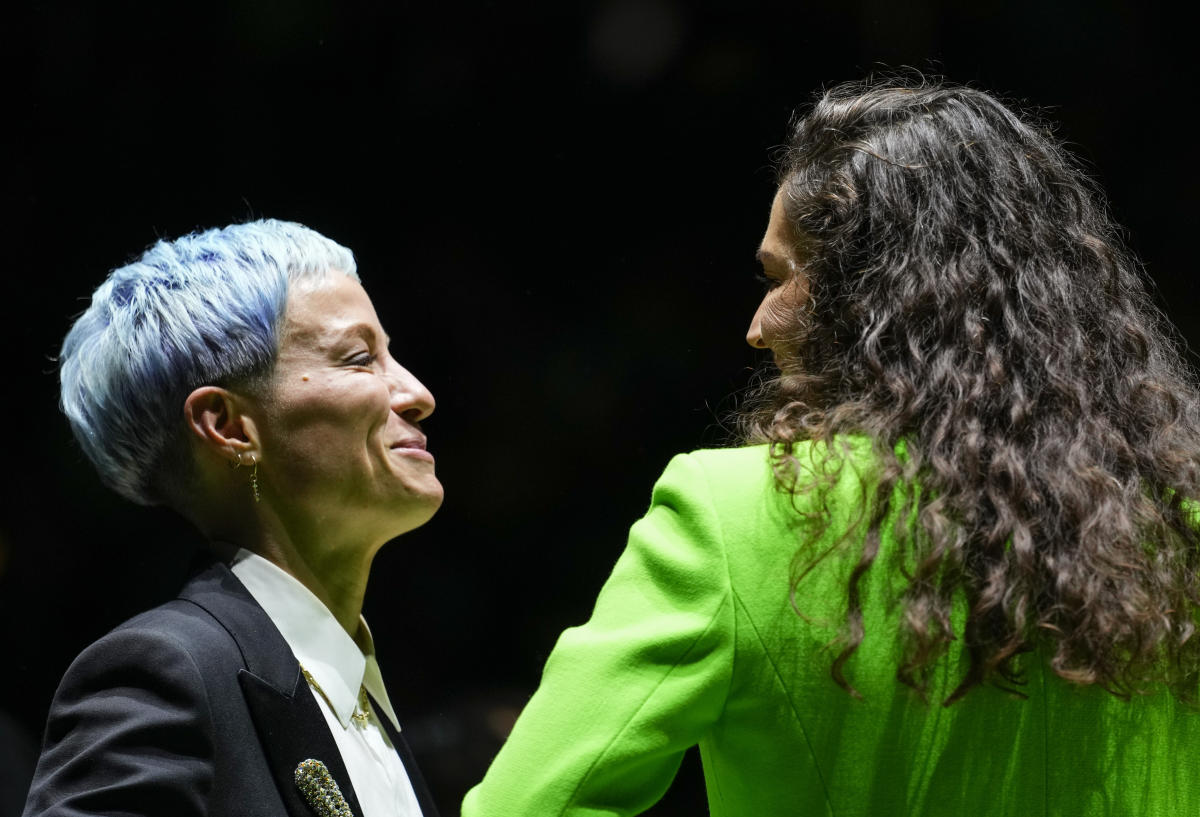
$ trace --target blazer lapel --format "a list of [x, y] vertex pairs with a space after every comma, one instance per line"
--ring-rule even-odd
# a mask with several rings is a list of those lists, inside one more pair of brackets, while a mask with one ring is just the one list
[[301, 794], [295, 779], [296, 768], [305, 760], [314, 759], [322, 761], [337, 784], [352, 813], [358, 817], [363, 816], [348, 774], [333, 737], [297, 665], [295, 678], [289, 691], [285, 693], [267, 681], [246, 670], [239, 671], [239, 680], [275, 780], [289, 813], [297, 817], [310, 817], [314, 812]]
[[438, 813], [432, 797], [425, 782], [410, 748], [404, 737], [379, 706], [373, 696], [369, 696], [371, 704], [378, 715], [378, 719], [383, 726], [392, 744], [402, 761], [421, 809], [423, 817], [438, 817]]
[[361, 809], [336, 743], [288, 645], [270, 619], [224, 563], [214, 562], [189, 582], [179, 596], [202, 607], [222, 623], [240, 647], [245, 665], [238, 678], [261, 744], [281, 796], [291, 817], [313, 817], [314, 813], [301, 794], [295, 780], [296, 767], [304, 760], [315, 759], [324, 762], [355, 817], [362, 817]]

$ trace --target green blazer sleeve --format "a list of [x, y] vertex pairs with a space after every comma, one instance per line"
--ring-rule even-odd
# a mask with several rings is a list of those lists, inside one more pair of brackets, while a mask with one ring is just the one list
[[654, 488], [650, 510], [631, 530], [628, 545], [598, 597], [593, 615], [585, 625], [564, 631], [547, 662], [540, 685], [482, 783], [465, 797], [463, 817], [638, 814], [661, 798], [676, 773], [683, 753], [720, 717], [728, 693], [733, 663], [735, 616], [719, 520], [714, 516], [705, 472], [693, 458], [683, 454], [674, 458]]

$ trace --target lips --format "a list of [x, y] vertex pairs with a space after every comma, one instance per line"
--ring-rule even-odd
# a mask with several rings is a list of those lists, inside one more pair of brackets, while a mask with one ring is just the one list
[[426, 439], [422, 436], [417, 436], [404, 439], [392, 444], [390, 450], [400, 455], [430, 462], [433, 462], [433, 455], [426, 450]]

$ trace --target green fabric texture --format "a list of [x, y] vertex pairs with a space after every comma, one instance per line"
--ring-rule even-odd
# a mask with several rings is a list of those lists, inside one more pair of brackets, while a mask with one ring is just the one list
[[[1025, 699], [991, 686], [978, 687], [950, 708], [939, 705], [965, 674], [961, 656], [951, 655], [937, 666], [929, 705], [896, 680], [899, 572], [893, 543], [885, 534], [878, 561], [863, 580], [865, 638], [845, 672], [865, 699], [856, 700], [830, 680], [831, 643], [843, 618], [846, 578], [859, 554], [863, 527], [801, 582], [796, 596], [802, 617], [788, 603], [788, 576], [799, 539], [796, 509], [774, 487], [765, 447], [694, 452], [674, 458], [654, 488], [651, 508], [634, 528], [587, 624], [564, 631], [546, 664], [541, 683], [484, 779], [463, 801], [463, 817], [635, 815], [651, 807], [667, 790], [687, 747], [700, 746], [711, 814], [715, 817], [782, 815], [973, 817], [1032, 815], [1150, 817], [1200, 814], [1200, 716], [1161, 690], [1124, 702], [1101, 690], [1067, 685], [1032, 654], [1026, 664]], [[870, 467], [869, 446], [859, 440], [829, 495], [829, 545], [846, 532], [862, 509]]]

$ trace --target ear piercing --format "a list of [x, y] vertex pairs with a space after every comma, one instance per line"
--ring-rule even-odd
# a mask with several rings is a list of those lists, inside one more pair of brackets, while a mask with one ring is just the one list
[[[257, 476], [258, 465], [256, 455], [250, 452], [248, 455], [251, 461], [251, 465], [250, 482], [254, 498], [256, 503], [261, 501], [261, 494]], [[235, 470], [245, 464], [242, 462], [243, 452], [235, 452], [236, 459], [229, 463], [231, 470]]]
[[250, 476], [250, 482], [255, 502], [257, 503], [261, 501], [261, 497], [259, 485], [257, 477], [257, 471], [258, 467], [257, 460], [254, 454], [250, 454], [252, 462], [252, 468]]

